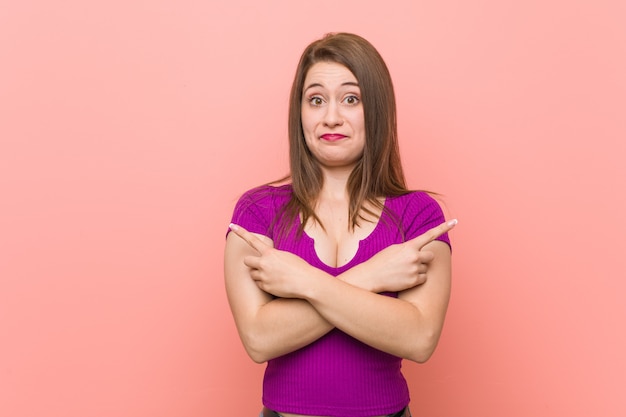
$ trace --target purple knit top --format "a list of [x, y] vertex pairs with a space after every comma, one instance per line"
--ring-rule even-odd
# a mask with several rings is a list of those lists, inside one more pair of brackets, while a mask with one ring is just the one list
[[[274, 411], [310, 415], [353, 417], [362, 417], [391, 414], [407, 406], [410, 400], [407, 384], [401, 372], [401, 358], [386, 353], [373, 348], [338, 330], [334, 329], [311, 344], [291, 353], [268, 361], [263, 382], [263, 404]], [[370, 235], [361, 241], [356, 254], [345, 266], [332, 267], [323, 263], [316, 254], [313, 240], [305, 232], [298, 240], [296, 232], [301, 220], [296, 219], [288, 232], [280, 238], [274, 226], [277, 215], [291, 197], [291, 184], [277, 187], [263, 186], [249, 191], [242, 196], [235, 207], [232, 222], [242, 226], [251, 232], [261, 234], [273, 239], [275, 248], [295, 253], [315, 267], [335, 276], [368, 259], [387, 246], [409, 240], [442, 223], [444, 219], [440, 206], [434, 199], [424, 192], [414, 192], [401, 196], [386, 198], [384, 211], [377, 225]], [[447, 233], [438, 239], [450, 244]], [[396, 297], [397, 293], [385, 293], [381, 295]]]

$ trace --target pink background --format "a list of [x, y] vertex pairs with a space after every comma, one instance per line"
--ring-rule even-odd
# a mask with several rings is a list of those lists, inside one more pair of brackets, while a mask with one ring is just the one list
[[329, 31], [353, 31], [366, 37], [380, 50], [391, 70], [397, 90], [402, 153], [411, 186], [441, 192], [447, 215], [461, 220], [454, 234], [454, 289], [446, 327], [437, 354], [426, 365], [406, 364], [416, 416], [623, 416], [626, 412], [625, 214], [626, 210], [626, 9], [624, 1], [325, 1], [156, 1], [1, 0], [0, 17], [0, 416], [151, 417], [257, 416], [263, 367], [251, 363], [240, 344], [225, 298], [222, 273], [224, 235], [235, 200], [245, 190], [287, 172], [286, 124], [287, 96], [298, 57], [305, 45]]

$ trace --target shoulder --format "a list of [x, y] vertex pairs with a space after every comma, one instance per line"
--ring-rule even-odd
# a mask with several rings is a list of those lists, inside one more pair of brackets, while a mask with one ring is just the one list
[[404, 214], [407, 215], [411, 214], [415, 215], [426, 212], [441, 212], [441, 208], [437, 200], [430, 193], [423, 191], [412, 191], [408, 193], [398, 196], [387, 197], [385, 205], [396, 214], [400, 215]]
[[234, 209], [232, 219], [232, 223], [239, 224], [251, 232], [257, 233], [269, 236], [277, 215], [287, 203], [291, 197], [292, 193], [292, 189], [290, 184], [277, 186], [265, 185], [253, 188], [243, 193], [237, 202]]
[[286, 184], [278, 186], [268, 185], [263, 185], [249, 190], [242, 194], [238, 203], [266, 206], [282, 205], [290, 199], [292, 194], [292, 188], [291, 184]]
[[[437, 226], [445, 221], [444, 213], [438, 201], [430, 193], [422, 191], [413, 191], [400, 196], [387, 197], [385, 206], [397, 220], [401, 226], [406, 239], [411, 239], [418, 236], [433, 227]], [[447, 233], [438, 239], [449, 243]]]

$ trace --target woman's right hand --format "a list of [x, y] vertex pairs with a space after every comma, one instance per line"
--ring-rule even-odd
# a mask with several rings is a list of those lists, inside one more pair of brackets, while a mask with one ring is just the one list
[[346, 272], [341, 279], [353, 285], [376, 293], [385, 292], [399, 292], [422, 284], [427, 280], [429, 263], [434, 259], [434, 253], [424, 249], [429, 243], [450, 230], [456, 225], [457, 220], [451, 220], [433, 228], [421, 235], [403, 243], [392, 245], [379, 252], [367, 261]]
[[322, 272], [298, 256], [287, 251], [277, 249], [240, 226], [231, 224], [229, 229], [248, 244], [255, 253], [247, 255], [243, 259], [244, 264], [249, 270], [250, 277], [259, 288], [265, 292], [281, 298], [304, 298], [304, 295], [311, 286], [310, 282], [311, 278]]

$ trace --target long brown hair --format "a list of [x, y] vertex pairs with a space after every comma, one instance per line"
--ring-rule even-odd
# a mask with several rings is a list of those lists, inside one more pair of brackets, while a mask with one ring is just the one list
[[318, 62], [333, 62], [343, 65], [353, 73], [359, 84], [364, 114], [366, 139], [363, 154], [348, 179], [350, 228], [356, 227], [364, 212], [373, 215], [367, 208], [366, 202], [379, 209], [385, 209], [380, 197], [403, 195], [408, 192], [401, 164], [397, 135], [396, 106], [393, 85], [387, 66], [378, 52], [368, 41], [358, 35], [347, 33], [331, 33], [312, 43], [305, 49], [300, 59], [291, 89], [288, 127], [290, 151], [290, 174], [286, 179], [291, 179], [293, 194], [280, 217], [282, 226], [289, 224], [299, 215], [303, 216], [299, 234], [310, 219], [322, 225], [314, 210], [315, 205], [323, 184], [323, 176], [319, 165], [306, 146], [302, 128], [301, 111], [304, 80], [310, 68]]

